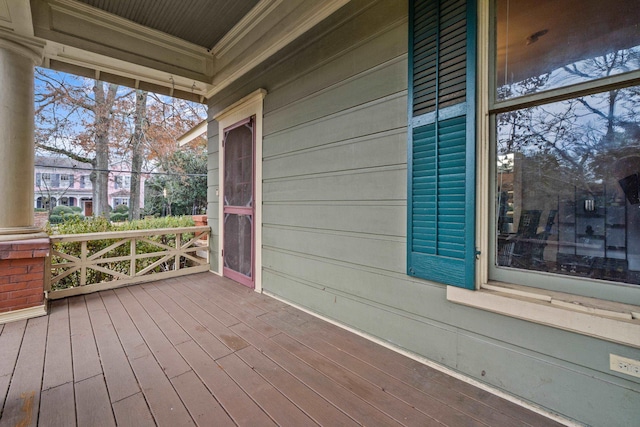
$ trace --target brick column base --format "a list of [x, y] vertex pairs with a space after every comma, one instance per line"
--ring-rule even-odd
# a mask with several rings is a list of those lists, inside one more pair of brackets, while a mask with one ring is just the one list
[[[0, 242], [0, 323], [46, 314], [44, 297], [45, 275], [45, 262], [50, 250], [50, 241], [47, 237], [40, 239]], [[34, 308], [42, 308], [34, 310], [28, 310]]]

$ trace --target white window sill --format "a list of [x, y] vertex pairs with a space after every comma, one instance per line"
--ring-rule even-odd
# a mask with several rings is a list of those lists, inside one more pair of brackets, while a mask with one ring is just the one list
[[493, 282], [482, 286], [479, 290], [473, 291], [450, 286], [447, 287], [447, 297], [448, 301], [513, 317], [634, 347], [640, 348], [640, 307], [529, 287]]

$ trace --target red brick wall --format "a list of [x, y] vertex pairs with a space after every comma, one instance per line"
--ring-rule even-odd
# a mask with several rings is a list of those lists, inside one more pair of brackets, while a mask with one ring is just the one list
[[49, 253], [50, 244], [49, 239], [41, 239], [5, 242], [0, 242], [0, 313], [38, 306], [44, 304], [44, 286], [45, 260]]
[[48, 221], [49, 217], [49, 213], [47, 212], [35, 212], [34, 215], [34, 226], [35, 226], [39, 228], [44, 228], [44, 227]]

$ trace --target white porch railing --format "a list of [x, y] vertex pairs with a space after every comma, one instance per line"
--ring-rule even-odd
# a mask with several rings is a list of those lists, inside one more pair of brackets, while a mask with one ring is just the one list
[[51, 236], [51, 252], [48, 263], [50, 267], [46, 289], [49, 299], [56, 299], [75, 295], [84, 294], [131, 284], [180, 276], [209, 270], [209, 239], [202, 239], [211, 231], [209, 226], [192, 227], [81, 234]]

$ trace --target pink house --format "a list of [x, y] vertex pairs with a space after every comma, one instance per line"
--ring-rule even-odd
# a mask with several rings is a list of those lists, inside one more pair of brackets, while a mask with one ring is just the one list
[[[71, 206], [80, 206], [85, 216], [91, 216], [93, 212], [91, 173], [90, 167], [86, 164], [65, 158], [42, 156], [36, 156], [34, 199], [34, 208], [47, 208], [58, 205]], [[120, 166], [114, 166], [110, 173], [109, 186], [109, 204], [114, 208], [120, 204], [129, 205], [130, 195], [131, 172]], [[141, 176], [141, 200], [140, 207], [143, 207], [145, 177]]]

